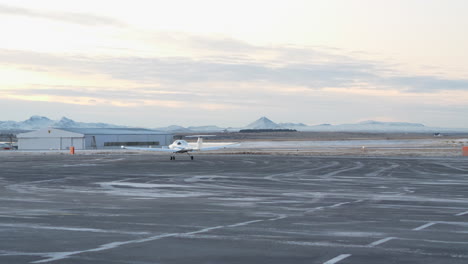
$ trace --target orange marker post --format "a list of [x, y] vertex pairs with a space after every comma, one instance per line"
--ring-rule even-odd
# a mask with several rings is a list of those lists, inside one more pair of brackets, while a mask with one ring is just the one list
[[468, 156], [468, 146], [464, 146], [462, 149], [463, 155], [464, 156]]
[[70, 148], [70, 154], [73, 155], [75, 154], [75, 148], [76, 147], [72, 146]]

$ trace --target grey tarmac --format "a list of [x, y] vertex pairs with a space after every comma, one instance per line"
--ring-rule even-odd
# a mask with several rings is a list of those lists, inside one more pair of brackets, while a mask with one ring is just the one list
[[427, 157], [362, 157], [267, 155], [196, 155], [194, 161], [182, 155], [173, 161], [161, 155], [115, 153], [111, 154], [66, 155], [0, 155], [0, 263], [131, 263], [135, 264], [158, 263], [367, 263], [468, 263], [468, 159], [464, 157], [431, 158]]

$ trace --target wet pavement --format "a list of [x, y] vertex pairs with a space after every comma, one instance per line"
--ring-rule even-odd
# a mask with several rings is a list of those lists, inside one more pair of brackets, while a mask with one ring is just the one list
[[468, 263], [468, 159], [460, 157], [445, 158], [365, 157], [329, 157], [262, 155], [197, 155], [194, 161], [182, 155], [175, 161], [160, 155], [134, 154], [95, 155], [20, 155], [0, 157], [0, 263], [290, 263]]

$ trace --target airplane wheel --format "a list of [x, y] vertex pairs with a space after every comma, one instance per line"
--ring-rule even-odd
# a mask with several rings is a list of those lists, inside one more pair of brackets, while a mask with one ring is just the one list
[[194, 158], [195, 157], [191, 156], [191, 160], [194, 160]]

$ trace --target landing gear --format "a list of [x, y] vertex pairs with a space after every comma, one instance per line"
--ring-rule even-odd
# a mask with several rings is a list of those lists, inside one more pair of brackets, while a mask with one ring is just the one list
[[[189, 159], [194, 160], [194, 156], [193, 156], [188, 153], [186, 154], [191, 158]], [[170, 155], [170, 160], [175, 160], [175, 154], [171, 156]]]
[[187, 155], [189, 155], [192, 161], [194, 158], [194, 157], [187, 152]]

